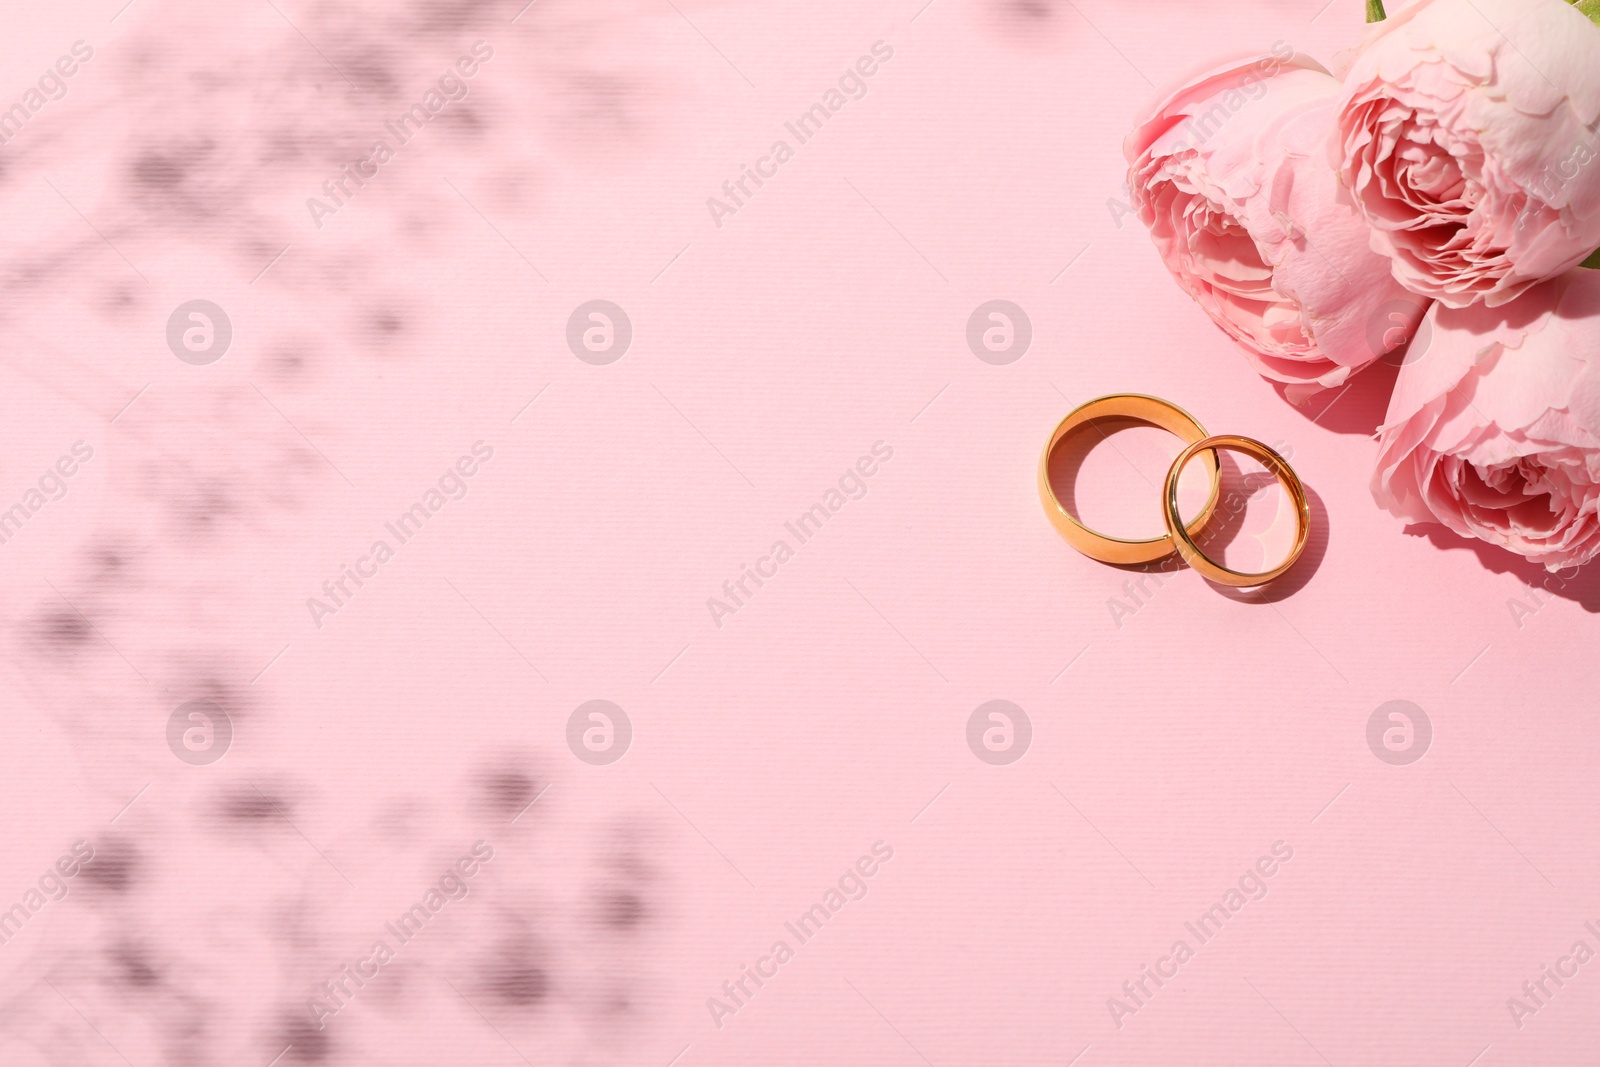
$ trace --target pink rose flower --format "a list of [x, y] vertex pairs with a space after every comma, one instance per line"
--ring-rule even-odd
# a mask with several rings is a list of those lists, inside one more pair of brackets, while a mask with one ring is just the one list
[[1403, 520], [1441, 523], [1456, 533], [1504, 547], [1552, 570], [1584, 564], [1600, 550], [1600, 271], [1579, 269], [1527, 291], [1518, 302], [1496, 310], [1481, 304], [1459, 310], [1436, 304], [1422, 324], [1400, 372], [1384, 426], [1379, 431], [1380, 451], [1372, 491], [1379, 504]]
[[1280, 44], [1270, 56], [1222, 65], [1186, 82], [1146, 111], [1125, 141], [1130, 197], [1172, 275], [1224, 331], [1237, 340], [1261, 375], [1288, 385], [1287, 396], [1294, 404], [1323, 389], [1343, 385], [1352, 373], [1406, 341], [1429, 302], [1409, 293], [1393, 279], [1387, 260], [1370, 249], [1371, 234], [1329, 165], [1327, 152], [1339, 82], [1318, 64]]
[[1564, 0], [1419, 0], [1374, 27], [1349, 72], [1339, 106], [1333, 151], [1336, 169], [1374, 230], [1373, 247], [1391, 257], [1395, 276], [1410, 289], [1459, 308], [1481, 300], [1493, 306], [1507, 303], [1532, 284], [1560, 275], [1600, 247], [1600, 167], [1592, 166], [1600, 149], [1592, 129], [1600, 115], [1600, 29]]

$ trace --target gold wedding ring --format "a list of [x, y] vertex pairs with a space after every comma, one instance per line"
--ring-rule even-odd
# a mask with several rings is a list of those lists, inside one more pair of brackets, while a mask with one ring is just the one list
[[[1049, 478], [1049, 461], [1054, 448], [1070, 433], [1105, 419], [1118, 417], [1137, 420], [1166, 430], [1190, 445], [1182, 454], [1185, 463], [1200, 450], [1198, 443], [1207, 439], [1207, 432], [1191, 415], [1167, 401], [1141, 394], [1115, 394], [1088, 401], [1062, 419], [1047, 442], [1039, 464], [1038, 485], [1041, 500], [1052, 524], [1065, 540], [1083, 554], [1103, 562], [1117, 564], [1139, 564], [1153, 562], [1171, 554], [1176, 546], [1171, 532], [1164, 536], [1137, 540], [1112, 537], [1093, 531], [1076, 518], [1056, 495]], [[1220, 476], [1216, 451], [1206, 451], [1202, 461], [1208, 465], [1211, 479], [1210, 494], [1202, 510], [1183, 533], [1186, 544], [1193, 544], [1188, 535], [1203, 528], [1216, 508], [1220, 489]], [[1177, 465], [1168, 476], [1168, 486], [1176, 486]]]
[[[1280, 454], [1260, 441], [1237, 435], [1218, 435], [1190, 443], [1174, 461], [1168, 473], [1163, 495], [1166, 524], [1180, 555], [1189, 566], [1209, 581], [1232, 587], [1247, 587], [1260, 585], [1279, 577], [1290, 569], [1305, 549], [1309, 533], [1309, 507], [1307, 495], [1301, 480]], [[1224, 449], [1251, 456], [1274, 474], [1288, 494], [1295, 509], [1296, 533], [1294, 542], [1285, 559], [1276, 566], [1264, 572], [1246, 573], [1232, 570], [1208, 558], [1193, 539], [1192, 534], [1199, 527], [1192, 522], [1186, 529], [1178, 507], [1178, 486], [1183, 469], [1191, 459], [1203, 452], [1215, 469], [1217, 449]]]

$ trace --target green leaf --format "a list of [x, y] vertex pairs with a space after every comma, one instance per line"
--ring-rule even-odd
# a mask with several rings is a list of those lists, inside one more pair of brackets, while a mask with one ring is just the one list
[[1600, 269], [1600, 250], [1599, 249], [1578, 265], [1583, 268], [1596, 269]]
[[1578, 10], [1592, 21], [1600, 24], [1600, 0], [1572, 0], [1573, 4]]
[[[1383, 0], [1367, 0], [1367, 23], [1374, 23], [1386, 20], [1386, 14], [1383, 4]], [[1594, 4], [1600, 7], [1600, 0], [1581, 0], [1582, 3]]]

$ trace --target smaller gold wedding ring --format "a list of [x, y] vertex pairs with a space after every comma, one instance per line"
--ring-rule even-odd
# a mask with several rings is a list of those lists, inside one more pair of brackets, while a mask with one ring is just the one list
[[[1195, 571], [1212, 582], [1232, 587], [1250, 587], [1268, 582], [1287, 572], [1301, 555], [1307, 544], [1310, 523], [1308, 499], [1303, 484], [1285, 459], [1276, 451], [1260, 441], [1237, 435], [1216, 435], [1190, 444], [1174, 461], [1167, 475], [1164, 494], [1166, 524], [1181, 557]], [[1260, 573], [1245, 573], [1232, 570], [1206, 557], [1191, 536], [1203, 524], [1191, 522], [1186, 530], [1179, 511], [1178, 498], [1179, 479], [1186, 464], [1199, 453], [1205, 453], [1214, 465], [1219, 448], [1252, 456], [1270, 470], [1284, 487], [1294, 505], [1297, 525], [1295, 540], [1285, 559], [1275, 567]]]
[[[1172, 535], [1136, 540], [1112, 537], [1091, 530], [1070, 513], [1054, 491], [1049, 478], [1049, 460], [1054, 449], [1070, 432], [1101, 420], [1122, 417], [1162, 428], [1191, 444], [1180, 457], [1185, 462], [1199, 450], [1196, 444], [1206, 438], [1206, 431], [1191, 415], [1169, 402], [1142, 394], [1115, 394], [1089, 400], [1062, 419], [1047, 442], [1039, 465], [1038, 486], [1040, 497], [1050, 521], [1065, 540], [1084, 555], [1103, 562], [1117, 564], [1140, 564], [1156, 561], [1174, 552], [1175, 544]], [[1212, 483], [1209, 498], [1184, 535], [1202, 529], [1216, 508], [1220, 488], [1220, 475], [1216, 452], [1207, 452], [1203, 461], [1208, 464]], [[1175, 486], [1175, 475], [1169, 473], [1168, 487]]]

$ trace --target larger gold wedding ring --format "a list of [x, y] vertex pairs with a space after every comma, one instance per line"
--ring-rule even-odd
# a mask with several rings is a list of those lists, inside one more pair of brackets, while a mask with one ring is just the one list
[[[1260, 441], [1236, 435], [1218, 435], [1191, 443], [1174, 461], [1168, 473], [1163, 494], [1165, 521], [1180, 555], [1191, 568], [1212, 582], [1232, 587], [1247, 587], [1261, 585], [1280, 576], [1290, 569], [1305, 549], [1309, 533], [1309, 503], [1303, 484], [1283, 456]], [[1264, 572], [1248, 573], [1233, 570], [1208, 558], [1193, 539], [1194, 523], [1186, 529], [1178, 509], [1178, 486], [1183, 469], [1197, 454], [1204, 453], [1215, 465], [1217, 449], [1234, 451], [1253, 457], [1274, 474], [1288, 494], [1295, 510], [1296, 524], [1295, 540], [1285, 559], [1276, 566]]]
[[[1049, 464], [1052, 451], [1069, 433], [1098, 421], [1118, 417], [1136, 420], [1167, 430], [1189, 444], [1184, 456], [1192, 457], [1208, 433], [1190, 414], [1164, 400], [1141, 394], [1115, 394], [1088, 401], [1062, 419], [1047, 442], [1039, 464], [1038, 485], [1040, 497], [1050, 521], [1065, 540], [1083, 554], [1103, 562], [1117, 564], [1139, 564], [1153, 562], [1171, 554], [1177, 546], [1170, 532], [1165, 536], [1135, 540], [1112, 537], [1090, 529], [1074, 516], [1057, 496], [1050, 482]], [[1190, 523], [1184, 537], [1203, 528], [1216, 508], [1220, 487], [1218, 460], [1215, 450], [1207, 450], [1201, 460], [1208, 466], [1211, 480], [1210, 494], [1199, 515]], [[1174, 484], [1175, 474], [1169, 474], [1169, 483]]]

